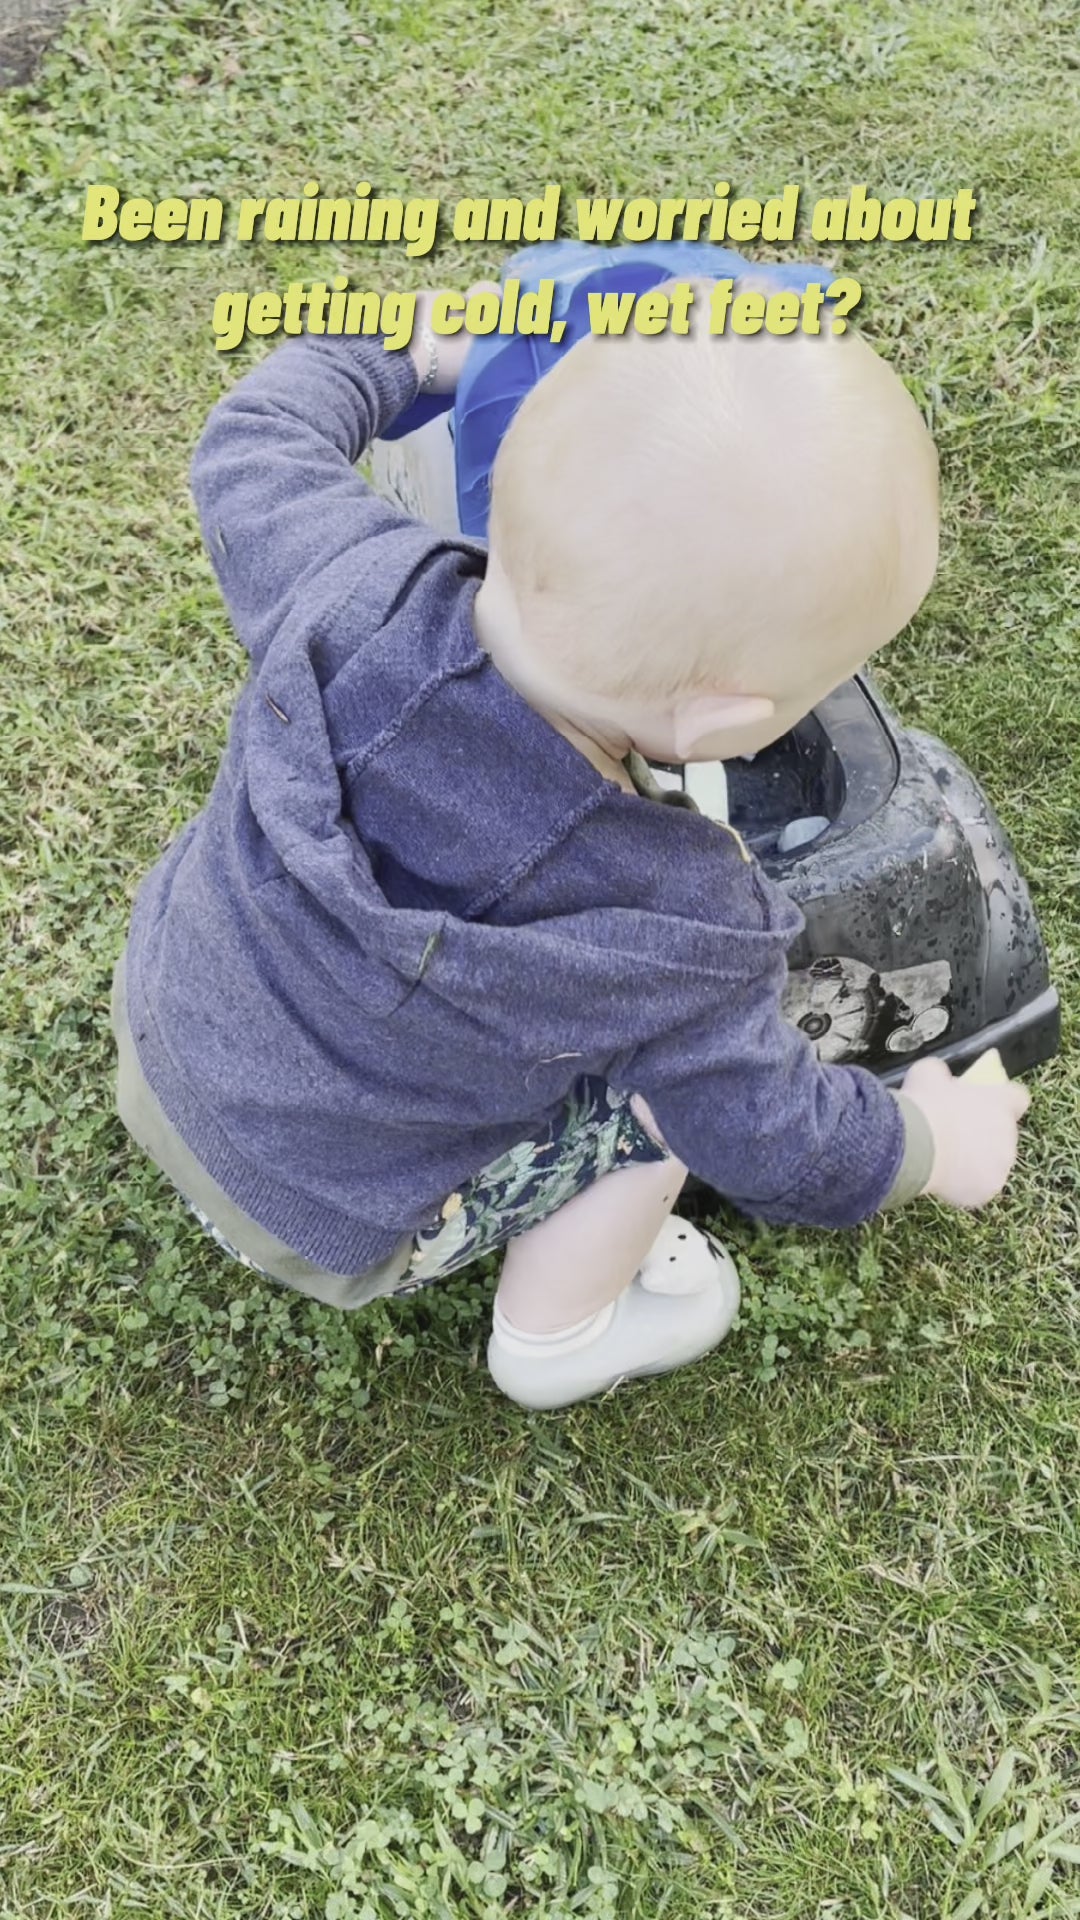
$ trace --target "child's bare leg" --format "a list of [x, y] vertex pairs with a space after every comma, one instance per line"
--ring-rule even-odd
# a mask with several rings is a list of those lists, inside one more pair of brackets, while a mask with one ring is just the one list
[[[687, 1176], [686, 1166], [672, 1155], [666, 1161], [636, 1164], [610, 1172], [509, 1245], [495, 1302], [487, 1366], [505, 1394], [527, 1407], [549, 1409], [570, 1405], [637, 1375], [664, 1372], [701, 1357], [721, 1340], [733, 1321], [740, 1300], [735, 1267], [720, 1244], [670, 1213]], [[637, 1116], [657, 1139], [661, 1137], [645, 1101], [634, 1099]]]
[[613, 1171], [571, 1198], [562, 1208], [508, 1243], [496, 1299], [502, 1315], [516, 1330], [545, 1334], [579, 1323], [605, 1306], [628, 1286], [656, 1239], [686, 1180], [687, 1168], [672, 1157], [666, 1161], [640, 1163]]

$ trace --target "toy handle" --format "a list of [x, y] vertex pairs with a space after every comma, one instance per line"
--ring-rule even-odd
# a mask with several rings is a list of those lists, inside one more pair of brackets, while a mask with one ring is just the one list
[[979, 1084], [996, 1084], [1008, 1082], [1009, 1076], [1002, 1062], [1000, 1054], [996, 1048], [992, 1048], [983, 1054], [960, 1076], [963, 1080]]

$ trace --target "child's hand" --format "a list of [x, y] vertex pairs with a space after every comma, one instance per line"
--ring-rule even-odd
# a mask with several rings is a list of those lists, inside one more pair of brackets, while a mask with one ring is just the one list
[[914, 1064], [902, 1083], [901, 1091], [921, 1109], [930, 1124], [934, 1141], [934, 1166], [924, 1192], [954, 1207], [973, 1209], [984, 1205], [1001, 1193], [1017, 1158], [1019, 1123], [1030, 1105], [1030, 1095], [1022, 1084], [1006, 1081], [999, 1084], [967, 1083], [964, 1077], [955, 1078], [944, 1061], [929, 1059]]
[[[433, 288], [417, 293], [412, 340], [408, 349], [422, 381], [428, 374], [431, 364], [430, 340], [434, 340], [435, 364], [434, 377], [424, 390], [429, 393], [446, 394], [454, 393], [473, 338], [463, 327], [455, 334], [434, 334], [431, 326], [432, 312], [437, 293]], [[477, 292], [502, 292], [495, 282], [482, 281], [469, 286], [465, 295], [466, 301]]]

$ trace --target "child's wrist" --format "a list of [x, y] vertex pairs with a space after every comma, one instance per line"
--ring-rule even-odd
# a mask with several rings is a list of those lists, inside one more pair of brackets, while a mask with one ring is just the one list
[[933, 1176], [935, 1157], [934, 1133], [928, 1117], [916, 1103], [901, 1092], [894, 1092], [892, 1096], [899, 1108], [904, 1127], [904, 1145], [901, 1163], [889, 1192], [882, 1204], [882, 1210], [895, 1208], [927, 1193]]
[[439, 367], [439, 342], [429, 326], [422, 321], [415, 330], [408, 351], [418, 376], [420, 394], [428, 394], [435, 390]]

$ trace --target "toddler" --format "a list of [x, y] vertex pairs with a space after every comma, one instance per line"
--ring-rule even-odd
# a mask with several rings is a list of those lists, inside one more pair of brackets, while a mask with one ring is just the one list
[[519, 407], [493, 468], [490, 546], [439, 537], [371, 492], [354, 464], [421, 389], [452, 392], [468, 341], [433, 338], [426, 295], [411, 347], [391, 352], [379, 338], [301, 337], [273, 351], [213, 409], [191, 476], [207, 549], [250, 668], [210, 799], [142, 883], [114, 985], [119, 1110], [128, 1128], [235, 1259], [342, 1308], [424, 1286], [503, 1249], [487, 1362], [498, 1387], [524, 1406], [551, 1409], [696, 1359], [719, 1343], [738, 1310], [737, 1273], [721, 1243], [672, 1212], [689, 1171], [762, 1220], [842, 1228], [925, 1192], [958, 1207], [986, 1204], [1009, 1178], [1027, 1096], [1021, 1087], [967, 1085], [934, 1060], [915, 1064], [897, 1095], [861, 1068], [824, 1065], [779, 1008], [800, 911], [765, 876], [736, 833], [655, 786], [644, 758], [683, 763], [755, 752], [782, 734], [907, 624], [932, 583], [937, 553], [937, 458], [918, 411], [889, 367], [858, 336], [589, 338], [569, 350]]

